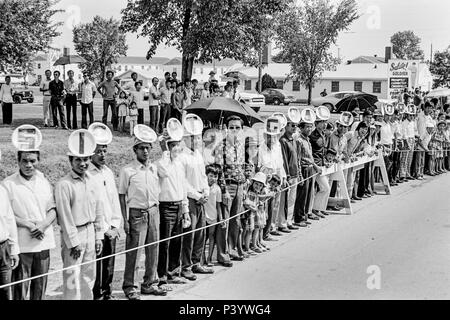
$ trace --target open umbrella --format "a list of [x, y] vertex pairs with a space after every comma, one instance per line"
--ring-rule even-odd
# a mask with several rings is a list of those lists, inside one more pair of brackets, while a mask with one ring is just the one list
[[192, 104], [185, 109], [188, 113], [193, 113], [199, 115], [204, 120], [208, 120], [215, 124], [219, 124], [223, 123], [223, 120], [232, 115], [240, 116], [243, 120], [245, 125], [252, 126], [254, 123], [263, 122], [261, 118], [254, 110], [247, 106], [241, 104], [236, 100], [223, 97], [215, 97], [207, 99], [202, 99]]
[[358, 93], [353, 95], [348, 96], [339, 101], [336, 105], [336, 112], [341, 113], [339, 112], [347, 111], [351, 112], [357, 107], [362, 111], [368, 109], [373, 110], [377, 109], [375, 105], [378, 101], [377, 96], [365, 93]]
[[239, 71], [230, 71], [224, 74], [224, 76], [228, 78], [231, 78], [235, 80], [237, 79], [246, 80], [248, 79], [248, 76], [245, 74]]
[[65, 79], [65, 65], [73, 64], [77, 64], [86, 62], [87, 61], [83, 58], [77, 55], [66, 55], [57, 59], [55, 63], [54, 62], [54, 66], [62, 65], [63, 67], [63, 79]]

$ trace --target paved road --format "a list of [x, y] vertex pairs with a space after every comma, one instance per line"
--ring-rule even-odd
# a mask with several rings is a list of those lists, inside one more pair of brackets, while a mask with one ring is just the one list
[[[450, 173], [421, 183], [414, 182], [394, 188], [392, 196], [380, 195], [358, 203], [352, 216], [336, 215], [315, 223], [309, 229], [299, 231], [284, 237], [272, 247], [271, 251], [237, 264], [229, 270], [219, 269], [213, 276], [204, 276], [193, 284], [178, 287], [171, 295], [166, 298], [187, 300], [194, 299], [450, 299], [450, 223], [449, 219], [450, 207], [448, 192], [450, 185]], [[367, 279], [376, 275], [380, 271], [380, 289], [368, 290]], [[367, 273], [369, 265], [379, 271]]]

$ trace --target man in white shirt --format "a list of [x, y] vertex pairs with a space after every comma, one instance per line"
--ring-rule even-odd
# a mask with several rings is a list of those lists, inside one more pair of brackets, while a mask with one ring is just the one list
[[[7, 190], [0, 185], [0, 286], [11, 283], [11, 273], [19, 265], [19, 255], [20, 251], [18, 241], [17, 227], [14, 215], [10, 203]], [[12, 287], [7, 287], [0, 290], [0, 301], [7, 300], [11, 300], [12, 296], [11, 291]], [[1, 159], [1, 149], [0, 151], [0, 161]]]
[[149, 102], [150, 120], [149, 125], [156, 133], [158, 129], [159, 117], [159, 102], [161, 98], [161, 94], [159, 88], [158, 90], [158, 85], [159, 79], [155, 77], [152, 80], [152, 84], [149, 89]]
[[[103, 203], [105, 216], [103, 230], [105, 230], [102, 248], [102, 253], [97, 257], [103, 257], [115, 254], [116, 250], [116, 241], [119, 237], [119, 230], [122, 220], [122, 215], [120, 206], [118, 193], [114, 178], [114, 174], [106, 164], [106, 157], [110, 141], [102, 141], [97, 138], [97, 146], [95, 152], [91, 159], [92, 164], [89, 168], [89, 172], [94, 180], [100, 188], [98, 192]], [[93, 290], [93, 295], [95, 300], [109, 300], [114, 299], [111, 288], [114, 272], [115, 256], [97, 261], [96, 279]], [[109, 131], [107, 126], [105, 130]]]
[[403, 182], [407, 180], [411, 180], [413, 179], [410, 174], [410, 169], [412, 160], [412, 156], [414, 148], [414, 125], [413, 114], [408, 111], [407, 114], [407, 118], [401, 122], [401, 128], [404, 146], [400, 161], [400, 181]]
[[49, 119], [51, 123], [51, 121], [50, 112], [51, 114], [50, 107], [51, 95], [50, 93], [49, 84], [51, 81], [51, 71], [46, 69], [45, 74], [46, 79], [43, 79], [41, 82], [40, 91], [43, 92], [43, 107], [44, 123], [44, 127], [47, 127], [52, 124], [49, 124]]
[[[206, 226], [205, 204], [208, 200], [209, 194], [209, 187], [207, 177], [205, 171], [205, 165], [202, 153], [202, 146], [203, 142], [201, 134], [195, 135], [191, 135], [186, 132], [184, 139], [184, 147], [180, 157], [185, 166], [187, 194], [189, 205], [189, 210], [191, 221], [191, 226], [182, 232], [202, 228]], [[183, 236], [182, 259], [182, 268], [181, 275], [186, 278], [192, 277], [192, 273], [213, 273], [212, 269], [201, 265], [201, 261], [205, 237], [205, 230], [201, 230], [194, 233]]]
[[392, 182], [392, 152], [394, 139], [394, 135], [391, 128], [390, 121], [392, 113], [388, 113], [385, 109], [384, 113], [383, 118], [381, 122], [380, 133], [380, 143], [383, 147], [384, 160], [390, 183]]
[[144, 109], [146, 105], [144, 97], [144, 92], [142, 89], [142, 83], [141, 81], [137, 81], [136, 83], [135, 81], [135, 90], [131, 92], [132, 102], [135, 102], [138, 110], [138, 114], [137, 123], [140, 124], [144, 124]]
[[[430, 113], [432, 109], [432, 105], [428, 102], [426, 102], [423, 111], [418, 114], [417, 122], [417, 126], [419, 138], [419, 143], [422, 147], [426, 148], [428, 147], [428, 143], [430, 139], [430, 135], [427, 130], [427, 122], [431, 122], [432, 120]], [[419, 180], [423, 180], [425, 161], [425, 150], [421, 150], [417, 152], [416, 160], [417, 178]], [[419, 149], [423, 149], [420, 146]]]
[[[161, 141], [161, 146], [163, 150], [163, 156], [157, 163], [160, 190], [159, 199], [160, 221], [160, 238], [163, 239], [178, 235], [182, 232], [183, 227], [188, 228], [190, 224], [189, 204], [187, 194], [185, 167], [179, 156], [181, 152], [180, 141], [170, 138]], [[181, 239], [178, 237], [172, 240], [161, 242], [159, 246], [158, 273], [160, 281], [160, 286], [164, 286], [168, 283], [184, 283], [184, 280], [174, 275], [181, 262]], [[196, 280], [196, 275], [184, 274], [184, 276], [189, 276], [188, 280]]]
[[81, 126], [84, 130], [88, 128], [87, 121], [87, 114], [89, 114], [89, 125], [94, 124], [93, 102], [97, 89], [94, 83], [89, 79], [89, 75], [87, 72], [83, 72], [83, 82], [80, 83], [81, 101], [80, 99], [82, 118], [81, 122]]
[[174, 91], [171, 87], [171, 82], [169, 78], [165, 83], [164, 87], [160, 88], [160, 96], [161, 100], [160, 113], [158, 129], [158, 133], [162, 134], [163, 130], [165, 127], [170, 116], [172, 108], [171, 105], [171, 101], [172, 95]]
[[[160, 191], [159, 183], [159, 179], [156, 166], [150, 162], [149, 156], [151, 149], [151, 143], [135, 138], [133, 150], [137, 158], [121, 170], [120, 174], [118, 191], [126, 236], [126, 249], [132, 249], [147, 244], [158, 241], [160, 238], [159, 234], [160, 224], [160, 213], [158, 208]], [[145, 247], [145, 270], [144, 281], [141, 286], [141, 294], [165, 295], [168, 293], [157, 286], [159, 282], [158, 273], [158, 259], [159, 245], [154, 245]], [[126, 253], [124, 277], [122, 288], [126, 296], [130, 300], [140, 300], [140, 298], [135, 281], [135, 276], [140, 258], [141, 250], [134, 250]]]
[[5, 83], [1, 85], [0, 92], [0, 102], [2, 105], [2, 110], [3, 124], [8, 124], [9, 126], [12, 122], [12, 115], [13, 93], [13, 89], [11, 85], [11, 80], [10, 76], [6, 76], [5, 79]]
[[[43, 274], [48, 273], [50, 262], [50, 249], [55, 248], [55, 243], [52, 225], [56, 218], [56, 207], [52, 188], [49, 182], [40, 171], [36, 169], [40, 159], [40, 151], [18, 151], [18, 162], [19, 170], [4, 180], [3, 185], [8, 192], [9, 199], [16, 219], [20, 252], [20, 260], [18, 268], [13, 271], [13, 281], [18, 281]], [[47, 275], [31, 281], [31, 292], [30, 288], [30, 281], [14, 286], [14, 300], [25, 300], [30, 290], [30, 300], [44, 300], [47, 283]]]
[[[99, 187], [96, 181], [88, 171], [89, 161], [95, 150], [95, 145], [91, 148], [87, 143], [92, 140], [85, 137], [92, 134], [88, 132], [76, 131], [69, 138], [74, 140], [68, 146], [78, 144], [78, 151], [71, 150], [68, 155], [72, 171], [56, 183], [55, 194], [58, 222], [61, 228], [61, 240], [63, 268], [77, 266], [63, 272], [63, 295], [65, 300], [93, 300], [92, 292], [95, 282], [96, 266], [93, 260], [102, 252], [102, 241], [104, 237], [104, 205], [98, 193]], [[80, 263], [88, 263], [79, 267]]]
[[[67, 74], [69, 78], [64, 81], [64, 87], [66, 91], [65, 103], [66, 105], [67, 122], [68, 128], [74, 130], [78, 129], [77, 120], [77, 93], [79, 89], [78, 83], [74, 79], [74, 72], [70, 69]], [[72, 124], [71, 121], [71, 112], [72, 114]]]

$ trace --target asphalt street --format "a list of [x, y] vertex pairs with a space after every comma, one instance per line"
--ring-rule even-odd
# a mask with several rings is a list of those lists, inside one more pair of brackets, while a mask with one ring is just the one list
[[[162, 299], [196, 300], [201, 299], [389, 299], [450, 299], [450, 222], [449, 218], [450, 204], [448, 193], [450, 186], [450, 174], [428, 179], [422, 183], [415, 181], [395, 187], [391, 196], [379, 195], [354, 204], [354, 215], [333, 215], [315, 223], [308, 228], [300, 230], [283, 237], [277, 242], [271, 242], [272, 250], [242, 262], [237, 262], [231, 269], [217, 268], [214, 275], [201, 275], [197, 281], [184, 285], [178, 285], [172, 293]], [[142, 297], [147, 300], [155, 297]]]

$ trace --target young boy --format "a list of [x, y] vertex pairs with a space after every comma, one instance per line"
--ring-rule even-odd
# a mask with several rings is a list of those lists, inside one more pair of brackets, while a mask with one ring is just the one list
[[[135, 84], [136, 91], [131, 92], [132, 96], [131, 101], [134, 102], [137, 108], [137, 124], [144, 124], [144, 109], [148, 104], [145, 102], [144, 97], [144, 92], [142, 89], [142, 82], [138, 81]], [[133, 131], [130, 130], [132, 135]]]
[[[243, 236], [242, 234], [243, 242], [243, 249], [245, 254], [252, 255], [257, 255], [250, 247], [251, 240], [254, 229], [255, 213], [250, 211], [245, 213], [241, 217], [241, 223], [243, 231]], [[244, 191], [246, 195], [252, 184], [252, 179], [255, 173], [255, 169], [253, 163], [246, 163], [244, 167], [244, 174], [246, 178], [246, 182], [244, 184]]]
[[[204, 204], [207, 225], [211, 225], [224, 220], [226, 207], [222, 204], [222, 192], [217, 183], [218, 180], [219, 170], [216, 165], [208, 165], [206, 168], [206, 173], [210, 190], [208, 201]], [[207, 239], [209, 240], [208, 254], [207, 261], [208, 266], [212, 266], [212, 258], [215, 245], [217, 245], [217, 259], [219, 264], [226, 267], [231, 267], [232, 265], [230, 258], [226, 252], [226, 233], [227, 223], [223, 221], [223, 223], [212, 226], [207, 229], [208, 233]]]
[[130, 135], [133, 136], [134, 134], [134, 129], [138, 123], [138, 112], [139, 110], [136, 104], [137, 103], [133, 101], [129, 104], [128, 117], [130, 125]]

